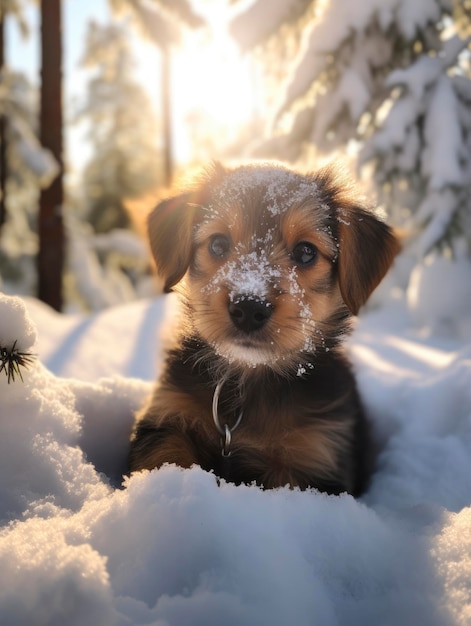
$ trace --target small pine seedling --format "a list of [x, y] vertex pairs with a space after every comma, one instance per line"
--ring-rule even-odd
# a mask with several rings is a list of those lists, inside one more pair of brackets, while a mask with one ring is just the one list
[[19, 351], [16, 347], [17, 341], [16, 339], [11, 348], [7, 348], [0, 345], [0, 373], [4, 370], [9, 385], [11, 381], [15, 382], [15, 377], [18, 376], [23, 381], [21, 370], [22, 367], [27, 368], [32, 364], [35, 358], [35, 355], [31, 353]]

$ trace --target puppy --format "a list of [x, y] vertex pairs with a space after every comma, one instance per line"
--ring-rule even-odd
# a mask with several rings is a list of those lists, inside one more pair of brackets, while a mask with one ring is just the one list
[[185, 316], [176, 347], [168, 352], [165, 369], [148, 404], [138, 415], [131, 443], [130, 472], [151, 469], [170, 462], [186, 468], [196, 464], [227, 481], [259, 485], [268, 488], [283, 486], [318, 489], [333, 494], [344, 492], [359, 495], [367, 478], [370, 447], [367, 425], [350, 367], [339, 345], [349, 329], [349, 322], [384, 276], [400, 247], [390, 228], [358, 203], [349, 186], [337, 178], [333, 168], [305, 176], [275, 164], [257, 164], [228, 169], [216, 163], [190, 191], [161, 202], [148, 218], [150, 245], [167, 292], [176, 287], [183, 299]]

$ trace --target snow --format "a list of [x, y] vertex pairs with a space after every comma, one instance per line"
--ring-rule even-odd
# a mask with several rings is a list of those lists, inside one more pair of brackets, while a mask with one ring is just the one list
[[[373, 35], [373, 39], [369, 41], [371, 34], [371, 24], [378, 23], [382, 31], [388, 31], [394, 25], [406, 41], [414, 41], [417, 32], [421, 32], [426, 24], [434, 24], [440, 19], [441, 9], [436, 0], [422, 0], [412, 3], [407, 0], [366, 0], [354, 3], [346, 3], [341, 0], [333, 0], [322, 5], [318, 20], [314, 20], [306, 30], [300, 53], [284, 95], [282, 111], [289, 107], [293, 101], [302, 96], [325, 68], [329, 54], [334, 55], [353, 35], [361, 37], [361, 45], [348, 52], [348, 57], [336, 56], [336, 64], [350, 66], [350, 72], [363, 72], [363, 80], [359, 77], [354, 81], [362, 85], [358, 97], [363, 98], [365, 75], [371, 73], [364, 61], [376, 67], [380, 64], [385, 64], [393, 51], [393, 47], [379, 37]], [[350, 97], [354, 99], [358, 96], [354, 91]]]
[[10, 157], [14, 162], [20, 160], [14, 164], [27, 170], [35, 177], [38, 184], [42, 187], [46, 187], [52, 182], [59, 172], [59, 165], [51, 152], [42, 147], [34, 129], [35, 125], [32, 120], [36, 117], [36, 96], [32, 87], [22, 74], [13, 72], [2, 66], [2, 80], [0, 88], [0, 109], [8, 120], [10, 134], [9, 138], [12, 148], [12, 153]]
[[[440, 190], [447, 186], [463, 186], [464, 178], [461, 161], [463, 156], [461, 148], [461, 126], [456, 120], [459, 108], [456, 96], [448, 76], [443, 76], [438, 79], [431, 95], [431, 103], [425, 119], [424, 132], [425, 141], [427, 149], [424, 154], [422, 165], [423, 172], [429, 180], [430, 191]], [[443, 110], [447, 110], [447, 115], [443, 116]]]
[[236, 12], [231, 25], [231, 29], [238, 41], [242, 49], [246, 50], [256, 46], [276, 32], [284, 22], [293, 20], [302, 15], [307, 9], [311, 0], [256, 0], [248, 4], [242, 3], [243, 10], [242, 11], [236, 7]]
[[[458, 324], [471, 314], [466, 298], [459, 299], [445, 329], [426, 310], [440, 304], [438, 285], [469, 285], [469, 268], [459, 263], [448, 268], [448, 279], [437, 265], [435, 283], [422, 267], [407, 296], [392, 298], [387, 306], [362, 313], [348, 346], [379, 450], [377, 466], [370, 488], [361, 499], [285, 489], [263, 491], [253, 486], [218, 485], [214, 477], [198, 468], [183, 470], [172, 466], [133, 476], [119, 489], [134, 412], [149, 393], [160, 362], [159, 352], [168, 335], [167, 319], [174, 320], [174, 300], [165, 297], [129, 303], [86, 316], [61, 316], [34, 300], [0, 295], [0, 342], [10, 348], [16, 339], [19, 349], [37, 354], [36, 362], [11, 384], [0, 374], [0, 622], [2, 626], [35, 625], [212, 625], [296, 626], [385, 625], [465, 626], [471, 619], [471, 330]], [[445, 292], [441, 311], [452, 296]]]
[[46, 187], [52, 182], [59, 172], [59, 168], [51, 152], [42, 148], [35, 138], [32, 135], [28, 137], [23, 136], [18, 139], [17, 148], [18, 154], [25, 164], [33, 173], [37, 178], [40, 185]]
[[[236, 202], [242, 202], [248, 194], [252, 193], [255, 187], [258, 193], [264, 192], [260, 199], [266, 204], [271, 215], [275, 216], [279, 215], [286, 210], [286, 200], [289, 199], [291, 206], [297, 203], [301, 204], [311, 197], [319, 197], [319, 188], [316, 180], [308, 180], [303, 176], [285, 168], [281, 163], [268, 161], [258, 163], [256, 169], [250, 166], [240, 167], [228, 174], [223, 181], [216, 189], [213, 195], [217, 206], [227, 206], [227, 197]], [[210, 205], [209, 210], [215, 212], [214, 208]]]
[[[456, 336], [465, 339], [471, 336], [471, 261], [466, 255], [459, 255], [459, 250], [457, 257], [453, 260], [434, 253], [430, 255], [414, 268], [412, 272], [407, 292], [408, 303], [413, 319], [418, 326], [428, 328], [430, 333], [445, 336]], [[435, 289], [436, 284], [440, 284], [440, 290]]]
[[260, 248], [256, 251], [252, 251], [237, 258], [237, 261], [229, 261], [217, 271], [213, 278], [204, 288], [204, 293], [214, 293], [220, 290], [220, 285], [229, 284], [231, 288], [229, 295], [231, 301], [240, 301], [241, 295], [248, 294], [249, 299], [255, 297], [262, 298], [266, 297], [273, 280], [281, 276], [281, 272], [280, 268], [271, 264], [264, 250]]

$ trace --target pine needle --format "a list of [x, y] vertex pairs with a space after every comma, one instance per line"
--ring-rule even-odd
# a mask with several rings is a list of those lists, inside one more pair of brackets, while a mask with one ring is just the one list
[[15, 382], [15, 377], [19, 377], [23, 383], [23, 379], [21, 369], [29, 367], [34, 361], [36, 357], [33, 353], [25, 352], [16, 349], [17, 340], [16, 339], [11, 348], [0, 346], [0, 373], [4, 370], [9, 385], [11, 382]]

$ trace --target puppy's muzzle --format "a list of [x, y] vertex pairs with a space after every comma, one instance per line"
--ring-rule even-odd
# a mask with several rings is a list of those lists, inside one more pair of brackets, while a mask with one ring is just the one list
[[228, 309], [231, 320], [236, 328], [248, 334], [254, 331], [261, 329], [267, 322], [271, 316], [273, 311], [273, 307], [269, 301], [249, 294], [242, 294], [236, 296], [229, 304]]

